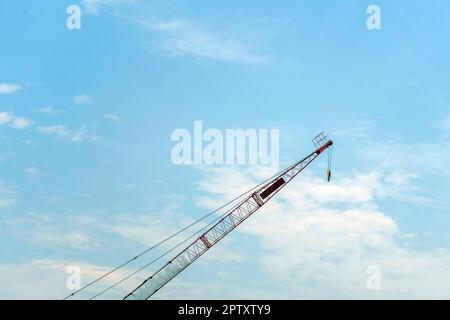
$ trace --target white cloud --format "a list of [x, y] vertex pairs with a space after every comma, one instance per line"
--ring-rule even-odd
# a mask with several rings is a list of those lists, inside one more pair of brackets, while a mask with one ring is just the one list
[[261, 63], [267, 61], [266, 57], [252, 53], [250, 46], [239, 41], [234, 38], [208, 32], [193, 22], [181, 19], [163, 22], [158, 22], [138, 21], [151, 31], [156, 33], [159, 37], [159, 42], [158, 47], [164, 53], [170, 56], [192, 56], [207, 59], [231, 62], [248, 63]]
[[112, 121], [113, 122], [119, 122], [120, 120], [119, 116], [118, 116], [114, 114], [104, 114], [104, 117]]
[[21, 117], [14, 116], [12, 113], [8, 112], [0, 112], [0, 126], [5, 125], [7, 125], [13, 128], [18, 129], [23, 129], [28, 127], [31, 125], [31, 121], [25, 118]]
[[21, 85], [16, 84], [4, 83], [0, 83], [0, 94], [10, 94], [15, 92], [21, 89]]
[[2, 125], [7, 124], [11, 122], [13, 117], [12, 116], [9, 112], [0, 112], [0, 125]]
[[92, 102], [91, 98], [88, 94], [84, 93], [84, 94], [77, 95], [73, 97], [74, 104], [75, 103], [79, 105], [88, 104], [90, 104]]
[[[332, 135], [340, 145], [346, 148], [344, 152], [348, 153], [349, 162], [370, 167], [379, 172], [383, 172], [384, 183], [383, 188], [379, 190], [379, 194], [399, 200], [410, 202], [417, 206], [426, 206], [438, 208], [445, 197], [441, 191], [445, 189], [445, 180], [441, 178], [450, 176], [450, 144], [445, 136], [433, 142], [422, 142], [412, 143], [402, 142], [402, 138], [397, 135], [384, 140], [379, 136], [383, 134], [377, 131], [376, 135], [371, 129], [376, 124], [365, 121], [352, 128], [336, 130]], [[440, 185], [434, 190], [420, 186], [431, 182]], [[345, 140], [358, 140], [358, 148], [353, 148], [353, 144]], [[439, 129], [445, 129], [444, 122], [439, 123]]]
[[82, 225], [74, 223], [71, 218], [57, 217], [51, 215], [32, 212], [20, 217], [23, 219], [16, 221], [17, 217], [6, 217], [1, 221], [5, 225], [9, 225], [13, 220], [13, 231], [19, 236], [23, 236], [35, 246], [45, 248], [60, 249], [58, 248], [81, 250], [90, 250], [97, 247], [98, 243], [93, 235], [84, 230]]
[[[117, 240], [117, 236], [124, 240], [147, 247], [156, 243], [177, 231], [181, 228], [191, 223], [193, 220], [183, 213], [179, 204], [182, 199], [172, 198], [170, 202], [161, 209], [154, 213], [137, 214], [127, 213], [116, 214], [97, 212], [75, 215], [71, 214], [57, 215], [32, 212], [25, 215], [19, 226], [15, 224], [14, 231], [20, 230], [20, 236], [25, 236], [34, 244], [42, 247], [57, 248], [69, 248], [81, 250], [90, 250], [110, 242], [111, 237]], [[166, 244], [173, 244], [187, 235], [186, 231]], [[11, 217], [4, 217], [0, 222], [5, 225], [9, 224]], [[190, 229], [187, 233], [194, 232]]]
[[[21, 239], [27, 241], [37, 250], [48, 248], [54, 253], [64, 257], [73, 255], [73, 250], [88, 251], [89, 261], [65, 261], [65, 258], [45, 258], [18, 265], [0, 265], [0, 280], [4, 284], [0, 290], [0, 297], [39, 299], [60, 299], [69, 293], [64, 286], [68, 276], [65, 271], [68, 265], [79, 265], [82, 270], [82, 283], [84, 284], [111, 270], [113, 266], [101, 266], [94, 262], [99, 251], [102, 256], [109, 256], [119, 264], [128, 257], [126, 253], [131, 249], [134, 254], [150, 246], [192, 222], [192, 218], [183, 213], [181, 203], [186, 197], [168, 194], [165, 206], [152, 212], [137, 214], [111, 214], [111, 212], [94, 212], [70, 214], [51, 214], [29, 213], [20, 217], [13, 215], [0, 217], [0, 224]], [[122, 271], [114, 274], [76, 298], [87, 298], [98, 292], [107, 285], [113, 284], [158, 255], [160, 251], [155, 251], [152, 255], [146, 256]], [[228, 250], [222, 246], [219, 250], [206, 254], [199, 267], [209, 268], [209, 264], [219, 262], [235, 264], [248, 260], [243, 250], [233, 250], [233, 254], [224, 254]], [[173, 294], [180, 287], [194, 296], [205, 297], [213, 285], [209, 283], [203, 284], [187, 281], [183, 277], [172, 282], [169, 292], [172, 296], [181, 296], [180, 292]], [[158, 265], [152, 267], [120, 285], [102, 298], [121, 298], [142, 282]], [[191, 235], [194, 230], [190, 230], [168, 242], [163, 248], [171, 247], [181, 239], [185, 239], [187, 234]], [[40, 279], [45, 279], [46, 287], [26, 289], [30, 282], [35, 286], [41, 284]], [[231, 247], [235, 245], [226, 239], [223, 244]], [[14, 282], [19, 283], [12, 289]], [[82, 252], [76, 252], [77, 257]], [[32, 276], [40, 278], [33, 280]], [[117, 250], [122, 247], [125, 251]], [[164, 263], [165, 259], [159, 262]]]
[[23, 129], [28, 127], [29, 125], [30, 127], [31, 122], [27, 119], [19, 117], [15, 117], [13, 120], [12, 125], [13, 128], [19, 129]]
[[[261, 243], [262, 250], [259, 256], [259, 262], [261, 267], [274, 283], [280, 284], [283, 288], [283, 298], [356, 298], [360, 299], [381, 298], [393, 299], [398, 298], [450, 298], [447, 282], [441, 280], [450, 278], [450, 250], [438, 248], [426, 250], [416, 250], [403, 242], [415, 240], [408, 235], [401, 232], [395, 220], [378, 208], [377, 201], [386, 195], [380, 192], [388, 184], [387, 179], [401, 184], [415, 177], [405, 176], [394, 176], [387, 178], [381, 173], [360, 174], [356, 173], [351, 176], [328, 184], [321, 179], [305, 174], [295, 180], [264, 207], [256, 215], [239, 227], [240, 232], [257, 237]], [[255, 174], [251, 171], [245, 172], [240, 171], [230, 174], [230, 169], [225, 169], [221, 174], [219, 169], [214, 174], [209, 170], [199, 185], [203, 190], [210, 193], [211, 202], [221, 203], [225, 199], [233, 198], [241, 188], [230, 187], [240, 184], [250, 186], [256, 184]], [[366, 270], [369, 265], [378, 265], [382, 271], [382, 290], [374, 292], [367, 289], [366, 282], [368, 277]], [[267, 293], [264, 298], [273, 298], [272, 293]], [[218, 180], [221, 187], [217, 188]]]
[[[388, 198], [415, 204], [428, 205], [433, 201], [426, 198], [421, 195], [421, 190], [414, 185], [414, 180], [420, 177], [416, 174], [412, 174], [407, 172], [390, 170], [388, 174], [377, 171], [355, 172], [350, 176], [342, 176], [339, 172], [335, 174], [337, 179], [329, 184], [323, 184], [324, 179], [319, 177], [313, 176], [307, 172], [302, 173], [303, 178], [295, 182], [303, 190], [301, 194], [297, 195], [298, 199], [307, 200], [312, 203], [316, 203], [320, 202], [330, 204], [368, 204], [372, 202], [377, 198], [383, 199]], [[212, 209], [216, 207], [220, 204], [216, 199], [228, 200], [229, 195], [228, 190], [234, 190], [237, 194], [246, 191], [246, 187], [255, 184], [256, 180], [252, 180], [253, 176], [264, 177], [268, 177], [274, 174], [273, 170], [252, 169], [248, 171], [238, 171], [231, 167], [229, 168], [209, 168], [203, 169], [210, 174], [209, 179], [202, 180], [198, 182], [198, 187], [202, 190], [207, 190], [209, 194], [214, 193], [215, 198], [207, 197], [199, 197], [196, 204]], [[229, 178], [224, 181], [221, 176], [226, 176]], [[284, 193], [292, 193], [289, 189]], [[221, 188], [214, 187], [221, 184]]]
[[51, 105], [47, 106], [37, 109], [37, 112], [49, 115], [53, 115], [57, 113]]
[[87, 130], [83, 128], [81, 128], [72, 136], [71, 140], [75, 142], [80, 142], [84, 140], [87, 134]]
[[[50, 299], [59, 300], [69, 295], [74, 290], [69, 290], [66, 285], [69, 275], [67, 271], [69, 266], [76, 266], [80, 268], [82, 284], [86, 284], [101, 276], [112, 268], [111, 267], [82, 261], [76, 261], [45, 259], [36, 259], [22, 264], [4, 264], [0, 265], [0, 280], [2, 284], [0, 288], [0, 298], [5, 299]], [[93, 286], [81, 294], [76, 296], [75, 299], [88, 299], [106, 287], [115, 283], [134, 270], [124, 269], [109, 276], [100, 283]], [[104, 297], [117, 299], [121, 298], [139, 284], [142, 280], [140, 278], [131, 280], [117, 286], [114, 291]]]
[[65, 137], [69, 135], [69, 131], [67, 129], [64, 125], [52, 125], [50, 126], [38, 127], [37, 130], [39, 132], [46, 135], [54, 135], [60, 137], [60, 138]]
[[74, 132], [70, 130], [64, 125], [53, 125], [49, 126], [37, 127], [37, 131], [41, 133], [41, 134], [55, 136], [59, 138], [63, 138], [73, 142], [79, 142], [86, 141], [95, 142], [99, 140], [100, 138], [98, 135], [92, 134], [86, 129], [82, 127], [78, 130]]

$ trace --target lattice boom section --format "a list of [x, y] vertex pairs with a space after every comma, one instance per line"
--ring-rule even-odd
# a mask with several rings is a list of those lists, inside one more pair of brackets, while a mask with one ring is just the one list
[[129, 300], [146, 300], [183, 270], [191, 263], [186, 253], [183, 253], [169, 263], [162, 269], [156, 273], [129, 295], [124, 299]]
[[131, 300], [146, 300], [166, 284], [220, 240], [246, 219], [260, 207], [254, 198], [250, 197], [226, 216], [178, 255], [175, 259], [168, 263], [128, 296], [124, 299]]
[[222, 219], [212, 228], [207, 232], [200, 238], [204, 243], [207, 246], [211, 247], [219, 241], [252, 214], [257, 210], [260, 206], [255, 200], [254, 198], [250, 197], [243, 203], [228, 215]]

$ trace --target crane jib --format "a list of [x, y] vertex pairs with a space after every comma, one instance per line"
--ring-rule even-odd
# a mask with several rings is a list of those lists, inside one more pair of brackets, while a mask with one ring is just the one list
[[181, 251], [178, 255], [163, 266], [139, 286], [127, 295], [124, 299], [129, 300], [144, 300], [148, 299], [211, 248], [248, 218], [282, 189], [310, 164], [322, 153], [334, 143], [330, 140], [326, 140], [326, 137], [320, 137], [316, 150], [308, 156], [280, 172], [275, 178], [258, 189], [252, 194], [247, 196], [233, 208], [226, 212], [222, 218], [190, 244]]

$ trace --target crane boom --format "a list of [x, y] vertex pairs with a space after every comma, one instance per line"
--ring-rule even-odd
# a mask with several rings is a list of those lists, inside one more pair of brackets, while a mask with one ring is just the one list
[[328, 148], [332, 146], [333, 142], [322, 136], [316, 141], [314, 141], [317, 148], [314, 152], [281, 172], [277, 176], [261, 187], [259, 188], [230, 210], [230, 212], [193, 242], [176, 256], [148, 278], [144, 282], [125, 297], [124, 300], [147, 300], [154, 294], [164, 286], [211, 248], [254, 213], [267, 202]]

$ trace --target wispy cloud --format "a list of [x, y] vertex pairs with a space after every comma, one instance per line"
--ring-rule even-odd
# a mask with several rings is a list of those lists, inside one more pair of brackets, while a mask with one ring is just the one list
[[80, 128], [79, 130], [72, 135], [71, 140], [75, 142], [80, 142], [87, 138], [88, 138], [88, 131], [84, 128]]
[[69, 135], [69, 132], [67, 128], [63, 125], [50, 125], [52, 126], [48, 126], [38, 127], [37, 130], [39, 132], [46, 135], [54, 135], [60, 137], [60, 138], [65, 137]]
[[120, 121], [120, 117], [114, 114], [104, 114], [104, 117], [109, 120], [113, 122], [118, 122]]
[[198, 24], [184, 19], [161, 22], [150, 22], [141, 20], [138, 22], [157, 35], [158, 41], [158, 49], [163, 53], [170, 56], [190, 56], [213, 60], [244, 63], [260, 63], [264, 62], [268, 59], [261, 55], [253, 53], [250, 46], [239, 41], [234, 37], [230, 37], [207, 31]]
[[0, 83], [0, 94], [10, 94], [15, 92], [21, 89], [21, 85], [17, 84], [5, 83]]
[[[32, 242], [35, 246], [55, 249], [62, 247], [67, 249], [84, 250], [88, 250], [97, 246], [97, 242], [86, 232], [83, 229], [79, 224], [75, 224], [71, 221], [51, 215], [38, 213], [34, 212], [30, 212], [23, 216], [18, 221], [16, 218], [6, 217], [1, 222], [6, 225], [12, 223], [14, 231], [20, 230], [21, 235], [25, 235], [26, 239]], [[32, 169], [32, 174], [34, 174], [34, 169]]]
[[90, 104], [92, 101], [91, 97], [88, 94], [84, 93], [82, 94], [80, 94], [73, 97], [73, 102], [79, 105], [81, 105]]
[[36, 110], [37, 112], [49, 115], [54, 115], [58, 112], [52, 107], [54, 106], [49, 105], [44, 107], [43, 107]]
[[18, 117], [9, 112], [0, 112], [0, 126], [5, 125], [9, 126], [16, 129], [23, 129], [28, 127], [32, 124], [31, 120], [27, 119], [23, 117]]
[[65, 125], [58, 124], [58, 125], [45, 126], [37, 127], [37, 131], [42, 134], [52, 136], [57, 136], [55, 137], [66, 139], [73, 142], [78, 142], [87, 141], [94, 142], [100, 140], [100, 136], [93, 134], [89, 133], [89, 131], [83, 127], [76, 131], [69, 130]]
[[[156, 37], [155, 48], [158, 52], [171, 57], [181, 57], [188, 56], [211, 60], [239, 63], [249, 63], [254, 64], [266, 62], [268, 58], [267, 56], [255, 53], [248, 40], [239, 39], [236, 35], [231, 36], [219, 31], [211, 31], [197, 22], [186, 19], [176, 19], [164, 21], [157, 19], [128, 18], [129, 20], [136, 22], [148, 29]], [[102, 9], [110, 9], [118, 7], [127, 7], [132, 9], [137, 2], [133, 0], [83, 0], [84, 12], [90, 14], [99, 14]]]
[[134, 3], [136, 1], [132, 0], [82, 0], [82, 1], [84, 8], [84, 12], [88, 14], [91, 14], [98, 15], [101, 9], [104, 8], [110, 8], [122, 5], [129, 5]]
[[[135, 244], [150, 245], [159, 241], [169, 234], [173, 234], [182, 227], [191, 223], [192, 219], [183, 212], [180, 205], [182, 198], [172, 198], [171, 202], [155, 212], [146, 212], [141, 214], [129, 213], [114, 214], [101, 212], [93, 212], [73, 214], [62, 214], [58, 215], [32, 212], [25, 214], [20, 222], [14, 225], [14, 230], [20, 230], [20, 236], [26, 235], [26, 239], [32, 239], [33, 243], [38, 246], [52, 248], [65, 247], [80, 250], [93, 249], [107, 243], [113, 238], [117, 239], [118, 235], [123, 240], [127, 240]], [[16, 217], [8, 217], [2, 218], [0, 215], [0, 223], [7, 225], [11, 219], [16, 219]], [[177, 241], [186, 237], [186, 232], [173, 239]]]
[[19, 117], [15, 117], [13, 120], [13, 122], [12, 127], [18, 129], [23, 129], [31, 125], [31, 121], [25, 118]]

